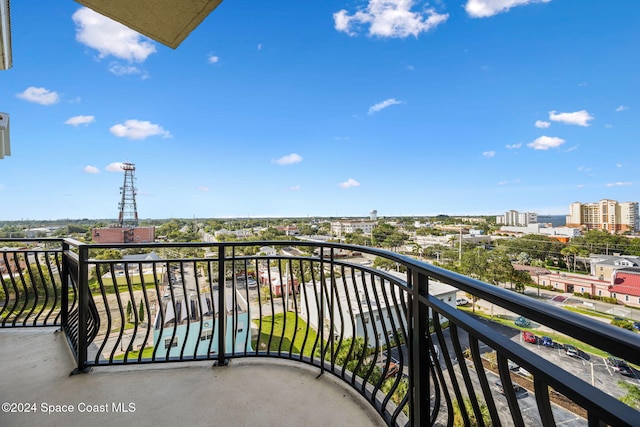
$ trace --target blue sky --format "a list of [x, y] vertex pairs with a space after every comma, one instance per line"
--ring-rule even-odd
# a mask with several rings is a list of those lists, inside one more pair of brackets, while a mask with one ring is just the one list
[[10, 114], [12, 155], [0, 161], [0, 219], [116, 218], [123, 176], [119, 162], [135, 162], [140, 218], [282, 216], [359, 216], [377, 208], [379, 215], [498, 214], [510, 209], [548, 214], [567, 214], [569, 203], [601, 200], [638, 201], [637, 147], [640, 122], [639, 1], [610, 4], [592, 0], [439, 0], [428, 2], [404, 0], [355, 0], [248, 2], [226, 0], [174, 51], [101, 17], [71, 0], [47, 3], [22, 1], [11, 2], [13, 69], [0, 72], [0, 110]]

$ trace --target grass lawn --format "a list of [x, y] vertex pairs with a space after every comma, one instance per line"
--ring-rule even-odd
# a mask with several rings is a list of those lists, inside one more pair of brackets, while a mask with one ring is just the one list
[[[139, 275], [129, 275], [133, 291], [140, 290], [142, 289], [142, 283]], [[102, 279], [106, 294], [111, 294], [115, 293], [112, 279], [110, 277]], [[127, 285], [127, 278], [124, 276], [118, 276], [116, 279], [116, 283], [121, 291], [128, 290]], [[155, 289], [153, 274], [145, 274], [143, 277], [147, 288]], [[100, 287], [96, 278], [92, 278], [89, 282], [90, 289], [94, 292], [100, 292]]]
[[[296, 354], [302, 354], [306, 356], [311, 356], [317, 336], [316, 331], [309, 327], [302, 319], [298, 317], [297, 322], [297, 330], [295, 329], [297, 313], [287, 312], [285, 329], [285, 316], [281, 313], [274, 316], [266, 316], [262, 318], [262, 328], [261, 333], [258, 339], [260, 346], [259, 351], [266, 351], [266, 347], [269, 342], [269, 335], [272, 334], [271, 343], [269, 350], [276, 353], [279, 350], [283, 352], [288, 352], [293, 342], [292, 352]], [[253, 320], [257, 328], [260, 324], [260, 320]], [[257, 348], [257, 342], [253, 341], [252, 345], [254, 349]], [[306, 342], [304, 342], [308, 327], [308, 334]], [[273, 327], [273, 334], [271, 332]]]
[[[151, 359], [153, 355], [154, 347], [147, 347], [143, 349], [142, 354], [142, 359]], [[129, 350], [127, 360], [137, 360], [140, 353], [139, 349], [138, 350], [130, 351]], [[125, 354], [119, 354], [121, 355], [117, 355], [112, 359], [117, 360], [124, 360], [124, 358]]]
[[610, 319], [613, 320], [616, 316], [591, 310], [568, 306], [564, 306], [565, 309], [570, 311], [589, 316], [604, 318]]

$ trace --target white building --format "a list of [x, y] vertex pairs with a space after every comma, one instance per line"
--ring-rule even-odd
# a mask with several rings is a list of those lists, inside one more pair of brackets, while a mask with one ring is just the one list
[[[300, 315], [314, 328], [318, 330], [323, 326], [327, 332], [331, 329], [334, 335], [346, 338], [361, 337], [365, 338], [368, 346], [377, 347], [386, 343], [386, 337], [392, 338], [398, 330], [407, 327], [402, 301], [404, 297], [404, 307], [408, 307], [407, 294], [387, 281], [383, 284], [378, 276], [374, 277], [369, 274], [362, 275], [358, 272], [355, 277], [348, 276], [334, 279], [335, 284], [333, 322], [333, 328], [331, 322], [330, 302], [331, 295], [320, 291], [320, 284], [306, 284], [300, 288]], [[455, 308], [457, 288], [433, 281], [429, 281], [430, 293]], [[405, 274], [388, 272], [403, 280], [407, 280]], [[329, 287], [331, 279], [327, 279], [327, 287]]]
[[521, 234], [531, 234], [572, 238], [581, 235], [581, 228], [563, 227], [549, 227], [547, 224], [537, 223], [535, 224], [530, 224], [526, 226], [504, 226], [500, 227], [500, 231]]
[[371, 234], [376, 224], [376, 221], [366, 220], [342, 220], [331, 222], [331, 233], [341, 238], [344, 234], [353, 233], [357, 230], [362, 230], [363, 234], [367, 235]]
[[496, 217], [496, 224], [503, 224], [509, 226], [526, 226], [530, 224], [534, 224], [538, 222], [536, 213], [528, 212], [521, 213], [515, 210], [506, 211], [504, 215], [500, 215]]

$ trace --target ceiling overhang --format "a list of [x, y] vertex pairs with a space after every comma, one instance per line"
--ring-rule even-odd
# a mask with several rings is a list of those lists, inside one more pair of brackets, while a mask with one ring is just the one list
[[10, 18], [10, 11], [9, 0], [0, 0], [0, 70], [6, 70], [12, 67], [11, 33]]
[[175, 49], [223, 0], [74, 0], [77, 2], [138, 32], [158, 42]]

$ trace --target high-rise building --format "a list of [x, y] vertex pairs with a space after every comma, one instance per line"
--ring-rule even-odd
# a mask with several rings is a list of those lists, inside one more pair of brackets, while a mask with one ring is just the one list
[[498, 224], [512, 226], [527, 226], [530, 224], [534, 224], [538, 222], [536, 213], [528, 212], [521, 213], [515, 210], [506, 211], [505, 214], [496, 217], [496, 223]]
[[639, 231], [639, 225], [638, 202], [627, 202], [619, 203], [614, 200], [604, 199], [597, 202], [584, 204], [577, 202], [570, 204], [569, 209], [569, 214], [566, 221], [567, 227], [580, 227], [590, 230], [603, 230], [613, 233], [620, 233], [628, 231]]

